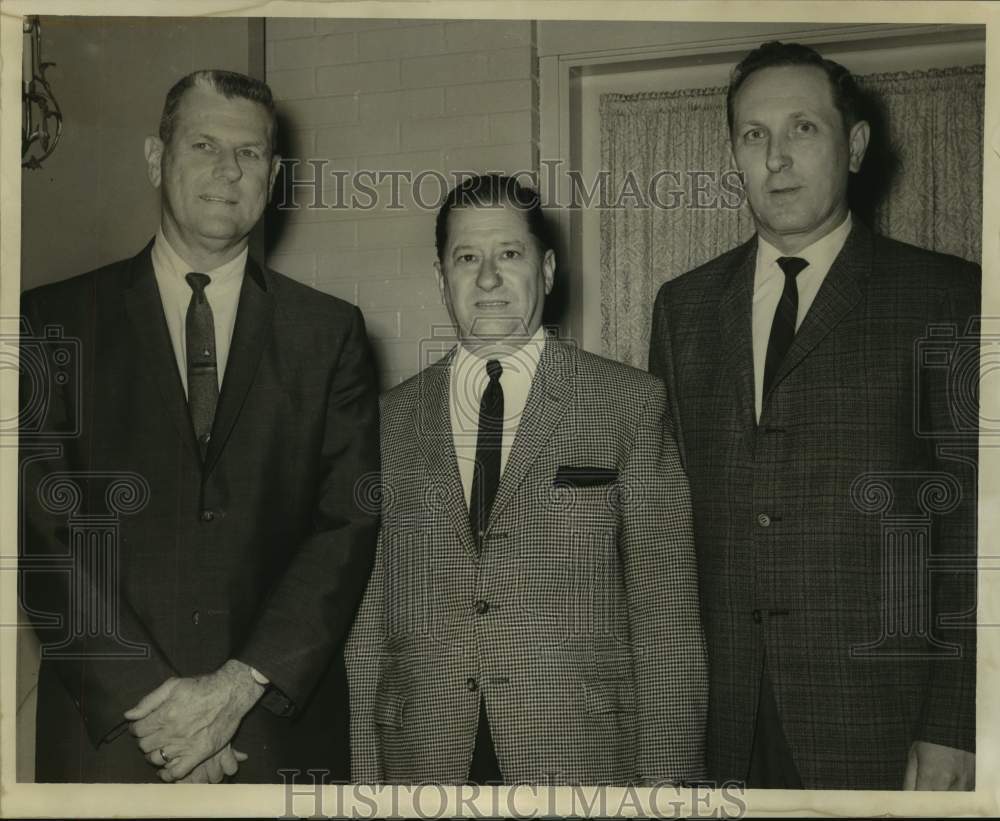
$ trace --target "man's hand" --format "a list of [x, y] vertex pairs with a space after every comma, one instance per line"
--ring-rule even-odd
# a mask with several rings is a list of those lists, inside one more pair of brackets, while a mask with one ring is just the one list
[[129, 728], [150, 763], [161, 768], [160, 777], [166, 781], [175, 781], [186, 777], [200, 764], [223, 749], [235, 733], [242, 719], [264, 692], [264, 687], [253, 680], [248, 665], [230, 659], [215, 672], [205, 676], [169, 679], [123, 715], [131, 723]]
[[958, 791], [975, 790], [975, 754], [967, 751], [923, 741], [915, 741], [909, 751], [903, 787], [904, 790], [937, 790]]
[[[236, 775], [240, 763], [247, 760], [248, 756], [227, 744], [224, 748], [214, 755], [194, 768], [187, 776], [181, 779], [178, 783], [220, 783], [224, 777]], [[160, 770], [161, 775], [166, 771]]]

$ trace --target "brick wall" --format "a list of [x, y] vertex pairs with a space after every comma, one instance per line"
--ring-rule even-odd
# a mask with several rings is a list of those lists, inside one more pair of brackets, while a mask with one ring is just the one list
[[[269, 265], [319, 289], [357, 304], [363, 311], [378, 358], [383, 388], [393, 386], [428, 363], [420, 361], [420, 341], [448, 322], [434, 278], [434, 211], [417, 203], [435, 204], [441, 194], [441, 178], [427, 175], [416, 193], [406, 181], [398, 186], [397, 208], [384, 207], [391, 198], [391, 182], [371, 186], [378, 196], [375, 208], [346, 207], [352, 191], [331, 172], [386, 171], [439, 172], [450, 186], [457, 171], [519, 171], [537, 168], [538, 118], [535, 24], [529, 21], [354, 20], [270, 18], [266, 22], [267, 78], [277, 98], [284, 136], [284, 155], [318, 161], [295, 169], [297, 180], [311, 179], [321, 167], [323, 184], [319, 197], [307, 186], [296, 189], [298, 203], [320, 206], [280, 211], [269, 241]], [[355, 190], [360, 203], [367, 205], [372, 197]]]

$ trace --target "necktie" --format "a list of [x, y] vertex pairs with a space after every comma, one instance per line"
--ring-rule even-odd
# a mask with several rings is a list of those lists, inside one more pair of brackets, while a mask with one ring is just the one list
[[503, 391], [499, 381], [502, 374], [502, 365], [496, 360], [489, 360], [486, 365], [489, 382], [483, 393], [480, 405], [476, 455], [470, 499], [470, 524], [477, 548], [481, 550], [483, 536], [500, 479], [500, 469], [504, 405]]
[[193, 292], [186, 315], [186, 330], [188, 401], [194, 431], [204, 459], [209, 441], [218, 398], [218, 381], [214, 324], [213, 314], [205, 294], [205, 288], [211, 280], [208, 275], [193, 272], [186, 275], [186, 279]]
[[778, 257], [777, 263], [785, 275], [785, 284], [774, 317], [770, 333], [765, 363], [763, 386], [763, 396], [767, 395], [781, 364], [791, 345], [795, 335], [798, 306], [798, 292], [795, 277], [810, 264], [804, 259], [797, 257]]

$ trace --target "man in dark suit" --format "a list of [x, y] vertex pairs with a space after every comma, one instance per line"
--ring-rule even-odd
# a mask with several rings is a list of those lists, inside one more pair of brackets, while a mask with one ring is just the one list
[[437, 220], [438, 282], [460, 343], [442, 358], [384, 396], [382, 404], [383, 515], [375, 567], [346, 650], [351, 699], [352, 778], [361, 782], [620, 783], [703, 779], [704, 716], [707, 690], [687, 487], [671, 429], [664, 427], [664, 385], [653, 376], [585, 352], [544, 333], [543, 303], [553, 284], [555, 261], [537, 196], [508, 177], [489, 175], [464, 180], [446, 199]]
[[[346, 677], [334, 651], [346, 636], [373, 560], [378, 512], [366, 506], [358, 482], [378, 475], [377, 394], [362, 317], [357, 309], [261, 266], [247, 256], [248, 236], [262, 213], [278, 172], [273, 101], [266, 85], [241, 74], [202, 70], [180, 80], [168, 94], [158, 136], [145, 141], [150, 180], [161, 192], [162, 213], [159, 233], [136, 257], [22, 295], [22, 313], [35, 336], [25, 337], [22, 365], [22, 522], [23, 604], [35, 621], [42, 648], [37, 717], [37, 781], [217, 781], [238, 771], [240, 781], [281, 782], [280, 768], [319, 768], [335, 778], [348, 775]], [[54, 354], [46, 328], [77, 345], [78, 362]], [[33, 405], [39, 373], [48, 393]]]
[[[975, 715], [975, 607], [977, 335], [965, 336], [979, 308], [979, 269], [968, 262], [876, 236], [849, 213], [848, 176], [860, 169], [870, 135], [855, 82], [846, 69], [797, 44], [768, 43], [753, 52], [735, 68], [727, 99], [732, 151], [741, 172], [758, 233], [749, 242], [662, 286], [655, 304], [649, 369], [665, 379], [692, 487], [695, 533], [711, 680], [707, 751], [710, 778], [745, 780], [754, 787], [970, 789], [974, 783]], [[949, 362], [966, 365], [973, 382], [950, 383]], [[925, 341], [938, 348], [937, 359], [920, 354]]]

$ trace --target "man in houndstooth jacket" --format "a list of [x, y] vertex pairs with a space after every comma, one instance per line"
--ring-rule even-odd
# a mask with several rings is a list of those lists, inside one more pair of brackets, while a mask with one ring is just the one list
[[[446, 356], [385, 395], [382, 402], [383, 513], [376, 565], [346, 649], [350, 690], [352, 775], [359, 782], [618, 783], [701, 780], [707, 679], [699, 615], [688, 487], [671, 429], [665, 426], [663, 384], [658, 379], [544, 335], [541, 322], [544, 297], [552, 288], [555, 262], [536, 195], [509, 178], [490, 175], [466, 180], [450, 193], [437, 217], [438, 282], [461, 343]], [[503, 400], [501, 473], [493, 490], [482, 491], [488, 469], [484, 420], [498, 381]]]
[[757, 233], [750, 241], [663, 285], [654, 310], [649, 369], [665, 379], [691, 484], [704, 621], [711, 673], [706, 762], [710, 779], [746, 779], [750, 787], [829, 789], [972, 789], [975, 772], [975, 591], [978, 350], [979, 268], [970, 263], [875, 235], [848, 211], [848, 176], [860, 169], [870, 135], [855, 82], [845, 68], [798, 44], [770, 43], [752, 52], [735, 70], [729, 92], [729, 125], [734, 158], [742, 173]]

